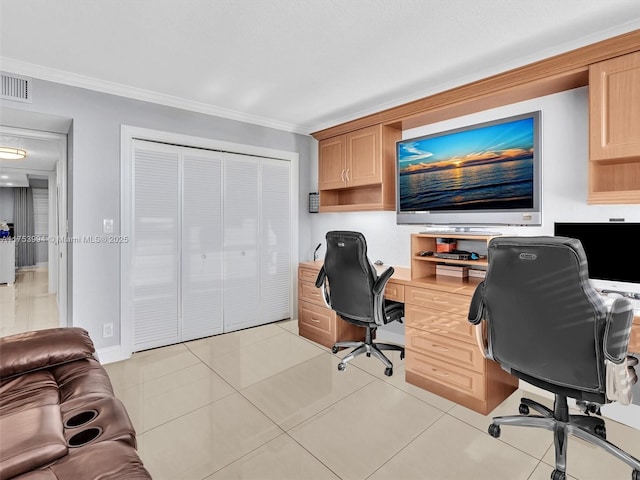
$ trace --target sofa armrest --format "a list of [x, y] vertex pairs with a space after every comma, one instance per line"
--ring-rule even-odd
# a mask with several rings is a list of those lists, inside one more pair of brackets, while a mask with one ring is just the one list
[[93, 357], [95, 350], [93, 343], [86, 330], [76, 327], [67, 327], [33, 331], [0, 338], [0, 379], [5, 379], [18, 375], [84, 358]]

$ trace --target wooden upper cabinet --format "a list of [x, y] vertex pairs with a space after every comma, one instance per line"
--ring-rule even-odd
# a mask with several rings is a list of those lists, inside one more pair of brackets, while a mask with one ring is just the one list
[[318, 182], [320, 194], [320, 212], [379, 210], [395, 210], [395, 143], [401, 136], [400, 130], [379, 124], [319, 141], [319, 155]]
[[589, 69], [589, 107], [590, 111], [589, 154], [589, 185], [588, 202], [592, 204], [621, 204], [640, 203], [640, 52], [634, 52], [591, 65]]
[[380, 124], [375, 126], [349, 133], [346, 138], [347, 148], [347, 169], [346, 173], [348, 186], [356, 186], [382, 183], [382, 168], [381, 145], [382, 137]]
[[377, 125], [368, 128], [320, 141], [319, 146], [319, 189], [322, 190], [343, 188], [382, 183], [381, 136], [381, 126]]
[[324, 140], [319, 142], [319, 189], [324, 190], [340, 188], [344, 188], [346, 184], [345, 174], [346, 168], [346, 135], [340, 135], [340, 136]]
[[590, 66], [589, 90], [590, 94], [590, 156], [592, 160], [603, 160], [633, 157], [640, 157], [640, 51], [630, 54], [618, 57]]

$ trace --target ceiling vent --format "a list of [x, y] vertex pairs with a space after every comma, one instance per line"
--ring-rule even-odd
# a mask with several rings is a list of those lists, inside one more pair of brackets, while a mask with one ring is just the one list
[[29, 103], [32, 103], [31, 92], [32, 79], [11, 74], [1, 73], [1, 93], [0, 97], [4, 99]]

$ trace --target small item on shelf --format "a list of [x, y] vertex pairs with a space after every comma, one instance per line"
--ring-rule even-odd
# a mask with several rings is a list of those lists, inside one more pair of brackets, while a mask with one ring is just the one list
[[436, 252], [442, 253], [450, 252], [456, 249], [457, 243], [456, 239], [444, 238], [436, 238]]
[[469, 268], [465, 266], [443, 265], [436, 265], [436, 275], [440, 275], [453, 277], [460, 278], [467, 278], [469, 274]]
[[484, 270], [470, 268], [468, 272], [468, 276], [471, 277], [483, 279], [486, 277], [486, 271]]

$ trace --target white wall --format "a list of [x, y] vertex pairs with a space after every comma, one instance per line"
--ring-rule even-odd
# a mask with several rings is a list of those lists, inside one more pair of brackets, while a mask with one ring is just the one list
[[[45, 81], [34, 79], [32, 104], [0, 100], [0, 107], [54, 115], [72, 120], [72, 127], [68, 137], [69, 168], [68, 181], [69, 187], [70, 235], [78, 238], [101, 235], [103, 219], [114, 219], [114, 231], [116, 235], [120, 232], [120, 129], [122, 124], [162, 131], [299, 153], [299, 173], [302, 187], [308, 184], [312, 143], [310, 137], [240, 122]], [[87, 329], [99, 350], [119, 346], [121, 332], [120, 321], [120, 249], [118, 244], [99, 244], [77, 243], [70, 246], [68, 275], [72, 278], [69, 307], [73, 324]], [[300, 187], [299, 230], [301, 239], [309, 239], [308, 217], [306, 204], [308, 191]], [[114, 322], [114, 337], [102, 339], [102, 324]]]
[[[409, 130], [403, 131], [403, 138], [411, 138], [536, 110], [542, 110], [542, 158], [543, 166], [542, 227], [492, 227], [487, 230], [516, 235], [553, 235], [553, 223], [560, 221], [607, 221], [613, 217], [621, 217], [629, 221], [640, 222], [640, 208], [636, 205], [587, 205], [588, 129], [588, 87], [580, 88], [485, 111]], [[324, 237], [327, 231], [337, 229], [361, 231], [367, 239], [370, 260], [381, 259], [384, 263], [401, 266], [410, 266], [410, 234], [425, 230], [419, 226], [397, 226], [395, 212], [362, 212], [341, 214], [312, 214], [310, 245], [301, 246], [301, 257], [307, 252], [307, 260], [311, 259], [312, 250], [320, 242], [324, 243], [319, 252], [321, 259], [325, 252]], [[317, 186], [317, 167], [315, 181]]]

